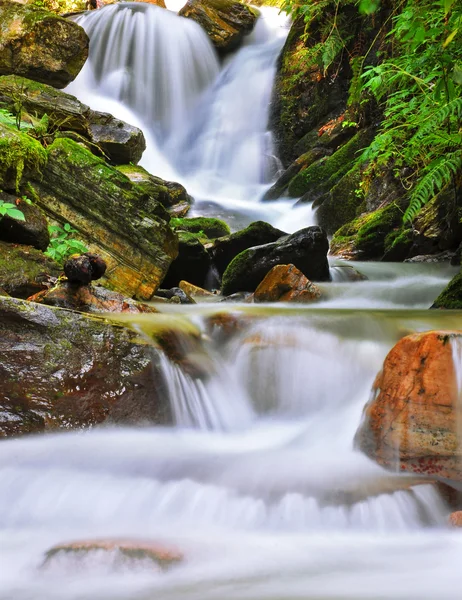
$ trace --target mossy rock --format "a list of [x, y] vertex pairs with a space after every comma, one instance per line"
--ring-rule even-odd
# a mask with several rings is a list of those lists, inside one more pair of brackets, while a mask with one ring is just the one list
[[24, 299], [44, 289], [50, 278], [59, 276], [61, 272], [59, 265], [53, 260], [44, 255], [41, 251], [37, 250], [30, 246], [11, 244], [0, 241], [0, 287], [11, 296]]
[[459, 272], [449, 283], [447, 286], [435, 301], [431, 308], [462, 310], [462, 272]]
[[344, 145], [339, 148], [330, 156], [323, 158], [304, 169], [293, 178], [289, 184], [288, 189], [290, 197], [299, 197], [305, 195], [304, 201], [314, 200], [324, 193], [332, 189], [346, 173], [352, 169], [360, 151], [366, 147], [370, 143], [373, 138], [374, 133], [371, 129], [361, 130]]
[[223, 221], [217, 218], [207, 217], [196, 217], [192, 218], [172, 218], [170, 224], [174, 230], [187, 232], [195, 234], [202, 234], [202, 237], [207, 238], [210, 240], [225, 236], [231, 233], [229, 226]]
[[8, 0], [0, 0], [0, 75], [19, 75], [60, 88], [65, 87], [78, 75], [88, 56], [89, 42], [88, 36], [79, 25], [33, 5], [26, 5]]
[[404, 225], [391, 231], [385, 238], [384, 247], [385, 253], [383, 257], [383, 261], [398, 262], [406, 260], [409, 256], [414, 244], [415, 237], [413, 229]]

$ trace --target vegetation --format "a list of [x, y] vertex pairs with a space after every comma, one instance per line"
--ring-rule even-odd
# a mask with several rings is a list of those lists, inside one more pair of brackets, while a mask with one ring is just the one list
[[49, 246], [45, 254], [60, 264], [63, 264], [66, 259], [73, 254], [80, 254], [88, 251], [88, 249], [83, 242], [74, 239], [73, 234], [78, 232], [67, 222], [63, 227], [57, 226], [50, 226], [49, 229], [51, 238]]
[[0, 219], [5, 216], [19, 220], [25, 221], [24, 213], [18, 209], [15, 204], [1, 200], [0, 201]]

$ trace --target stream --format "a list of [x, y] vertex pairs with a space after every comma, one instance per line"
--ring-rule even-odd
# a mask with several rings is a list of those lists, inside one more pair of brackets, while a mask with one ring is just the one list
[[[331, 259], [332, 282], [319, 284], [324, 298], [314, 305], [260, 305], [207, 303], [191, 306], [164, 305], [174, 322], [187, 319], [203, 332], [199, 361], [207, 376], [195, 378], [161, 356], [175, 427], [105, 428], [2, 440], [0, 456], [0, 600], [323, 600], [460, 599], [462, 586], [462, 536], [446, 524], [450, 510], [432, 482], [384, 470], [354, 449], [353, 440], [374, 380], [390, 348], [403, 336], [414, 331], [461, 329], [461, 313], [427, 310], [457, 270], [447, 264], [348, 263]], [[143, 128], [149, 145], [141, 163], [155, 175], [182, 182], [195, 198], [194, 213], [223, 217], [236, 229], [258, 218], [291, 232], [316, 222], [311, 206], [293, 209], [295, 198], [261, 204], [260, 199], [281, 169], [266, 122], [277, 58], [287, 34], [287, 21], [275, 9], [264, 8], [255, 30], [242, 48], [220, 65], [204, 32], [194, 23], [154, 6], [129, 3], [112, 6], [77, 17], [92, 39], [89, 63], [68, 90], [93, 108], [101, 108]], [[59, 554], [44, 563], [45, 552], [57, 543], [102, 538], [153, 540], [182, 551], [185, 560], [166, 571], [154, 568], [151, 561], [129, 559], [116, 551], [95, 550], [83, 556]], [[225, 334], [207, 329], [210, 316], [225, 310], [242, 325]], [[453, 351], [458, 372], [462, 374], [462, 352]], [[143, 318], [130, 322], [143, 336]], [[352, 268], [368, 279], [351, 281]]]

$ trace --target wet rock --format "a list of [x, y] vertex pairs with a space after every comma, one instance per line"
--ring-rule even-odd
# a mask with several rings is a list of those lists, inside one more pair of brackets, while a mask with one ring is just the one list
[[254, 292], [266, 275], [274, 266], [284, 264], [292, 264], [308, 278], [315, 281], [328, 281], [330, 277], [327, 256], [329, 246], [326, 234], [321, 228], [315, 226], [303, 229], [291, 235], [286, 236], [275, 242], [250, 248], [239, 254], [228, 266], [223, 275], [222, 284], [222, 293], [227, 296], [239, 291]]
[[211, 299], [215, 299], [218, 297], [211, 292], [193, 284], [189, 282], [182, 280], [179, 284], [179, 288], [185, 292], [188, 295], [193, 298], [204, 299], [204, 300]]
[[163, 288], [169, 288], [178, 287], [181, 280], [187, 280], [195, 285], [202, 287], [207, 287], [207, 281], [211, 267], [211, 260], [209, 254], [202, 243], [195, 234], [179, 231], [178, 235], [179, 239], [179, 250], [177, 258], [173, 261], [162, 283]]
[[45, 565], [58, 555], [69, 555], [74, 556], [87, 555], [93, 551], [119, 552], [128, 558], [139, 560], [147, 559], [151, 560], [154, 564], [162, 569], [166, 569], [182, 561], [184, 557], [182, 553], [174, 548], [170, 548], [152, 541], [130, 540], [104, 539], [95, 539], [93, 540], [85, 540], [56, 545], [46, 552], [44, 564]]
[[252, 223], [244, 229], [227, 236], [216, 239], [211, 250], [212, 260], [220, 275], [222, 275], [231, 261], [240, 253], [249, 248], [277, 241], [278, 239], [287, 234], [280, 230], [263, 221], [257, 221]]
[[[29, 122], [35, 119], [40, 119], [47, 115], [48, 123], [48, 129], [59, 136], [61, 131], [74, 134], [77, 139], [89, 141], [88, 148], [97, 155], [103, 153], [113, 164], [138, 163], [146, 146], [144, 135], [141, 130], [118, 119], [109, 114], [91, 110], [88, 106], [82, 103], [73, 96], [43, 83], [38, 83], [22, 77], [4, 76], [0, 78], [0, 107], [4, 108], [15, 114], [17, 113], [17, 102], [21, 104], [22, 114], [21, 118], [23, 122]], [[49, 135], [49, 130], [44, 133]]]
[[173, 259], [177, 254], [177, 238], [168, 224], [169, 216], [162, 205], [154, 199], [141, 187], [133, 183], [122, 173], [71, 140], [58, 139], [47, 149], [48, 161], [40, 179], [30, 183], [34, 191], [34, 201], [56, 220], [69, 223], [78, 232], [78, 236], [86, 245], [92, 253], [100, 255], [107, 265], [104, 281], [108, 282], [109, 287], [127, 296], [145, 300], [151, 297], [164, 277]]
[[9, 0], [0, 0], [0, 21], [2, 25], [0, 32], [0, 75], [19, 75], [60, 88], [65, 87], [78, 75], [88, 56], [89, 40], [84, 30], [74, 22], [66, 20], [52, 13], [32, 5], [25, 5]]
[[449, 283], [445, 289], [440, 294], [431, 307], [432, 308], [447, 309], [462, 310], [462, 272], [459, 272]]
[[179, 15], [196, 21], [206, 32], [212, 43], [220, 54], [225, 54], [233, 51], [239, 47], [244, 37], [252, 31], [258, 15], [256, 10], [236, 0], [189, 0], [179, 12]]
[[227, 235], [231, 233], [229, 226], [223, 221], [221, 219], [209, 217], [196, 217], [192, 218], [173, 218], [170, 223], [174, 230], [179, 231], [184, 231], [197, 234], [202, 234], [202, 237], [212, 240]]
[[453, 527], [458, 528], [462, 528], [462, 511], [458, 511], [451, 513], [449, 517], [449, 524]]
[[98, 255], [90, 253], [85, 253], [79, 256], [74, 256], [68, 259], [64, 264], [64, 272], [70, 283], [83, 284], [88, 284], [92, 281], [99, 279], [103, 276], [107, 268], [105, 261]]
[[0, 308], [0, 437], [62, 429], [83, 428], [103, 423], [140, 424], [171, 423], [171, 415], [158, 362], [158, 355], [149, 343], [141, 341], [139, 333], [121, 326], [109, 324], [106, 319], [16, 299], [0, 297]]
[[170, 289], [163, 289], [157, 290], [155, 300], [157, 297], [164, 298], [170, 301], [172, 300], [181, 304], [195, 304], [195, 302], [187, 291], [179, 287], [174, 287]]
[[48, 229], [48, 224], [44, 214], [37, 206], [28, 203], [22, 199], [5, 193], [0, 192], [0, 200], [8, 203], [15, 204], [25, 217], [25, 221], [20, 220], [6, 216], [0, 217], [0, 240], [25, 245], [29, 245], [39, 250], [45, 251], [48, 247], [50, 240]]
[[308, 303], [318, 300], [321, 296], [321, 291], [311, 282], [293, 265], [278, 265], [269, 271], [257, 288], [253, 298], [255, 303], [268, 302], [291, 302]]
[[61, 271], [59, 265], [53, 260], [44, 255], [43, 253], [29, 246], [16, 245], [6, 243], [0, 241], [0, 286], [5, 292], [11, 296], [21, 298], [26, 298], [42, 290], [47, 289], [50, 279], [58, 277]]
[[250, 292], [237, 292], [226, 296], [222, 298], [221, 302], [232, 303], [250, 303], [253, 299], [253, 294]]
[[459, 361], [457, 348], [462, 346], [462, 332], [444, 332], [433, 331], [408, 336], [399, 341], [389, 353], [385, 360], [382, 371], [377, 377], [373, 387], [371, 398], [364, 411], [363, 419], [355, 439], [357, 446], [368, 456], [387, 468], [456, 481], [462, 481], [461, 451], [458, 439], [458, 424], [462, 415], [456, 371], [462, 369], [462, 364], [455, 364], [455, 360]]

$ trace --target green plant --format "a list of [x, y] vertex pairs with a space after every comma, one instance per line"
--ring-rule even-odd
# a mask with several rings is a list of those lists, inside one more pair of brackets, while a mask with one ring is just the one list
[[76, 253], [80, 254], [88, 251], [88, 249], [83, 242], [72, 238], [72, 235], [78, 232], [67, 222], [63, 227], [59, 226], [50, 226], [49, 229], [51, 237], [49, 246], [45, 253], [46, 255], [62, 264], [69, 256]]
[[25, 221], [25, 217], [22, 211], [17, 208], [15, 204], [7, 202], [0, 200], [0, 219], [5, 216], [18, 220]]

